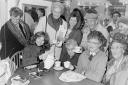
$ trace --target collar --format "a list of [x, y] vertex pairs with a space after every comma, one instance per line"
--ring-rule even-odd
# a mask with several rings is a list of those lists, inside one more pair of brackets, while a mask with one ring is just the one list
[[96, 50], [98, 51], [92, 52], [90, 50], [89, 54], [95, 56], [99, 51], [100, 53], [100, 50]]
[[95, 56], [96, 54], [96, 52], [90, 52], [90, 56], [91, 55]]

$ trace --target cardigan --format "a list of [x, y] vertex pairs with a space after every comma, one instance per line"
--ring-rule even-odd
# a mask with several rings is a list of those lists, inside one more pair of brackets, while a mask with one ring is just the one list
[[80, 55], [77, 66], [76, 71], [76, 72], [81, 73], [83, 73], [84, 72], [86, 77], [91, 80], [93, 80], [97, 82], [101, 82], [101, 81], [106, 69], [107, 59], [108, 59], [105, 53], [101, 51], [100, 51], [94, 55], [93, 59], [92, 60], [91, 62], [89, 59], [90, 54], [89, 51], [85, 50], [87, 51], [85, 51]]
[[[128, 57], [127, 59], [128, 56], [124, 56], [120, 61], [121, 62], [116, 62], [115, 59], [111, 59], [108, 64], [107, 67], [107, 71], [105, 77], [106, 79], [107, 76], [111, 76], [109, 77], [110, 83], [107, 78], [107, 81], [105, 83], [109, 82], [110, 84], [111, 85], [127, 85], [128, 84], [127, 80], [128, 78], [128, 76], [126, 75], [128, 72], [128, 68], [127, 70], [128, 66]], [[126, 82], [127, 84], [125, 84]], [[115, 68], [116, 67], [118, 68]]]

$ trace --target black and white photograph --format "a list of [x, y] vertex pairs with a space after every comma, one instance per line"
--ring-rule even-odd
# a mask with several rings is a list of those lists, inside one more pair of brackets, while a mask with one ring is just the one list
[[0, 0], [0, 85], [128, 85], [128, 0]]

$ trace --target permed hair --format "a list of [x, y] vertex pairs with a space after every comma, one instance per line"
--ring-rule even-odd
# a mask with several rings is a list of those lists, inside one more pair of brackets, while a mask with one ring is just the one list
[[17, 16], [23, 17], [21, 16], [23, 16], [23, 12], [20, 8], [16, 7], [12, 7], [10, 10], [10, 16], [18, 17]]
[[37, 44], [35, 42], [38, 37], [42, 37], [43, 35], [44, 39], [44, 43], [41, 47], [46, 50], [49, 50], [50, 48], [50, 40], [48, 34], [44, 32], [38, 32], [33, 36], [32, 36], [31, 40], [31, 44]]
[[106, 46], [107, 42], [107, 40], [101, 32], [97, 31], [91, 31], [87, 37], [87, 40], [94, 39], [96, 39], [101, 43], [100, 50], [104, 51], [104, 47]]

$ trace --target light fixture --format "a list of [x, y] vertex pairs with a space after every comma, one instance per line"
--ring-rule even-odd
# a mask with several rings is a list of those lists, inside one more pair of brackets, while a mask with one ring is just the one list
[[95, 6], [104, 5], [109, 2], [106, 0], [78, 0], [78, 6], [82, 5], [83, 6]]
[[124, 5], [128, 4], [128, 0], [120, 0], [118, 1]]
[[70, 7], [71, 5], [72, 0], [65, 0], [64, 3], [66, 7]]

